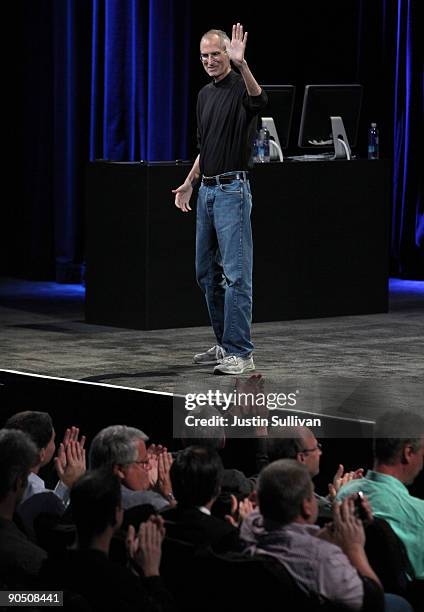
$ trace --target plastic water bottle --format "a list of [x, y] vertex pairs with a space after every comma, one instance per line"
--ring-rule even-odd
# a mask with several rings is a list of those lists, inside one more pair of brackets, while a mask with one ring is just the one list
[[368, 133], [368, 159], [379, 159], [379, 135], [378, 128], [376, 123], [371, 123]]
[[256, 137], [253, 142], [253, 149], [252, 154], [254, 164], [259, 162], [259, 141], [258, 134], [256, 134]]
[[266, 163], [270, 162], [270, 142], [269, 144], [270, 137], [268, 129], [266, 127], [262, 127], [259, 131], [259, 136], [257, 145], [257, 149], [258, 161], [262, 163]]
[[259, 131], [258, 129], [257, 136], [255, 149], [256, 151], [256, 160], [259, 164], [260, 163], [264, 161], [264, 151], [263, 136], [260, 129]]

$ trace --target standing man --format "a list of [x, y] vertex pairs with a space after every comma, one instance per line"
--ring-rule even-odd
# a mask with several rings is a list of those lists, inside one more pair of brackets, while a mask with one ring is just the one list
[[[248, 33], [243, 33], [243, 26], [238, 23], [232, 27], [232, 40], [222, 30], [210, 30], [204, 34], [200, 42], [200, 60], [212, 81], [199, 92], [197, 106], [198, 141], [200, 152], [184, 183], [175, 190], [175, 205], [184, 212], [191, 211], [190, 200], [195, 182], [201, 177], [197, 206], [196, 255], [196, 273], [197, 281], [205, 296], [210, 318], [217, 344], [207, 351], [194, 356], [194, 363], [215, 365], [214, 374], [241, 374], [255, 369], [252, 354], [254, 348], [251, 340], [253, 247], [250, 217], [252, 202], [247, 169], [251, 166], [252, 144], [256, 134], [257, 116], [267, 103], [267, 97], [253, 76], [244, 57]], [[239, 69], [240, 75], [231, 69], [231, 61]]]

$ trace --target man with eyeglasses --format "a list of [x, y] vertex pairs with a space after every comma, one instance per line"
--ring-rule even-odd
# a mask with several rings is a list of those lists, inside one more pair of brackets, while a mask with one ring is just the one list
[[145, 445], [149, 437], [139, 429], [123, 425], [112, 425], [101, 430], [94, 438], [90, 446], [89, 463], [91, 470], [109, 467], [111, 471], [117, 475], [121, 481], [122, 505], [124, 510], [144, 504], [150, 504], [158, 511], [175, 503], [170, 486], [169, 472], [172, 461], [168, 452], [160, 453], [159, 461], [162, 465], [162, 478], [157, 478], [156, 490], [153, 490], [149, 476], [152, 460], [150, 446], [148, 451]]
[[[197, 206], [196, 255], [196, 273], [197, 281], [205, 296], [210, 318], [217, 344], [205, 352], [194, 355], [194, 362], [201, 365], [215, 365], [214, 374], [241, 374], [255, 369], [252, 355], [254, 346], [251, 340], [253, 247], [250, 217], [252, 202], [247, 169], [252, 166], [252, 144], [255, 137], [258, 115], [267, 103], [267, 96], [255, 79], [244, 57], [247, 39], [241, 24], [233, 25], [231, 41], [222, 30], [210, 30], [203, 35], [200, 44], [200, 59], [204, 69], [212, 81], [199, 92], [197, 104], [197, 118], [199, 153], [184, 183], [174, 191], [176, 206], [183, 212], [191, 211], [190, 200], [194, 184], [201, 177]], [[231, 63], [239, 70], [240, 75], [232, 69]]]
[[[258, 457], [260, 470], [269, 463], [281, 459], [294, 459], [298, 462], [305, 465], [311, 477], [315, 477], [319, 474], [322, 451], [322, 444], [318, 442], [312, 430], [307, 427], [285, 427], [280, 430], [273, 428], [273, 436], [266, 439], [266, 452]], [[318, 505], [320, 522], [332, 518], [332, 506], [337, 493], [342, 486], [351, 481], [363, 477], [363, 468], [352, 471], [344, 472], [344, 466], [340, 464], [332, 481], [329, 485], [329, 494], [325, 497], [314, 492]]]

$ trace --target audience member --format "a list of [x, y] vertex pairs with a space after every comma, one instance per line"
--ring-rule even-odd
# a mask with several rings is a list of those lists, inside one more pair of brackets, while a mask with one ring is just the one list
[[21, 431], [10, 429], [2, 429], [0, 433], [0, 576], [4, 587], [11, 588], [26, 588], [32, 585], [46, 554], [43, 550], [31, 542], [18, 528], [13, 520], [15, 511], [23, 496], [28, 484], [28, 478], [31, 468], [38, 460], [38, 452], [34, 443]]
[[47, 489], [43, 480], [39, 475], [40, 470], [51, 462], [55, 453], [55, 440], [56, 434], [51, 417], [47, 412], [26, 411], [17, 413], [8, 419], [5, 425], [7, 429], [18, 429], [27, 434], [37, 447], [38, 453], [38, 460], [31, 470], [28, 480], [28, 485], [17, 511], [29, 535], [34, 539], [34, 520], [42, 513], [62, 515], [69, 501], [70, 488], [86, 470], [84, 442], [85, 444], [85, 436], [79, 441], [79, 429], [75, 427], [66, 430], [63, 442], [60, 444], [58, 454], [54, 461], [59, 480], [54, 491]]
[[[273, 428], [272, 437], [267, 438], [267, 453], [263, 458], [263, 465], [279, 459], [294, 459], [307, 467], [307, 468], [312, 479], [319, 474], [320, 466], [320, 460], [322, 453], [322, 446], [317, 440], [312, 430], [307, 427], [286, 427], [282, 428]], [[347, 482], [353, 479], [360, 478], [363, 474], [363, 468], [344, 473], [344, 466], [340, 464], [334, 477], [333, 482], [329, 484], [329, 495], [324, 497], [315, 492], [314, 494], [318, 501], [319, 515], [319, 519], [332, 519], [332, 503], [338, 490]]]
[[[215, 423], [220, 421], [214, 421], [220, 414], [215, 407], [207, 405], [198, 407], [189, 413], [193, 419], [197, 419], [196, 426], [184, 426], [180, 433], [182, 446], [185, 448], [189, 446], [194, 446], [205, 447], [216, 450], [219, 453], [226, 447], [226, 437], [224, 427]], [[224, 467], [221, 488], [221, 495], [212, 509], [212, 513], [215, 514], [215, 508], [224, 500], [230, 500], [233, 496], [240, 501], [244, 500], [247, 497], [254, 491], [255, 479], [247, 478], [244, 473], [237, 469]]]
[[424, 581], [424, 500], [411, 496], [407, 488], [415, 479], [423, 468], [424, 446], [424, 419], [417, 415], [399, 412], [390, 412], [383, 415], [376, 421], [374, 445], [374, 465], [372, 470], [368, 470], [365, 477], [348, 483], [337, 494], [337, 500], [342, 500], [346, 497], [361, 491], [368, 497], [374, 516], [386, 520], [399, 538], [404, 544], [411, 564], [414, 570], [416, 579]]
[[217, 452], [211, 448], [191, 446], [178, 453], [172, 465], [170, 475], [177, 506], [162, 513], [167, 525], [167, 532], [170, 537], [192, 544], [197, 548], [211, 547], [218, 551], [230, 550], [239, 548], [238, 530], [235, 525], [211, 515], [211, 508], [220, 493], [223, 473], [223, 467], [222, 462]]
[[[108, 466], [121, 480], [122, 504], [124, 510], [143, 504], [151, 504], [156, 510], [160, 510], [172, 504], [174, 500], [170, 486], [169, 470], [172, 460], [170, 454], [166, 452], [151, 452], [149, 456], [146, 446], [148, 438], [141, 430], [123, 425], [112, 425], [102, 430], [96, 435], [91, 444], [89, 454], [89, 463], [90, 469], [96, 469]], [[150, 490], [149, 471], [151, 467], [152, 457], [157, 454], [157, 465], [159, 486], [157, 491]]]
[[[368, 562], [364, 548], [365, 534], [361, 521], [355, 517], [353, 500], [348, 498], [340, 505], [335, 503], [333, 511], [333, 522], [322, 529], [314, 525], [318, 514], [318, 504], [313, 489], [310, 472], [307, 467], [294, 460], [285, 459], [276, 461], [265, 468], [259, 476], [258, 493], [259, 509], [248, 515], [241, 527], [241, 538], [246, 542], [247, 552], [271, 555], [280, 561], [296, 581], [299, 587], [322, 603], [328, 601], [351, 610], [361, 610], [364, 600], [364, 581], [371, 581], [373, 588], [381, 589], [380, 581]], [[387, 596], [386, 610], [412, 610], [407, 602], [396, 596]]]
[[[32, 495], [48, 491], [43, 480], [38, 475], [40, 469], [48, 465], [52, 459], [56, 450], [55, 443], [56, 434], [51, 417], [48, 413], [35, 411], [23, 411], [15, 414], [7, 420], [3, 428], [23, 430], [31, 439], [38, 449], [39, 459], [37, 463], [32, 469], [28, 481], [28, 486], [23, 498], [22, 502], [26, 501]], [[55, 495], [66, 504], [69, 499], [70, 489], [85, 470], [85, 453], [84, 449], [85, 435], [79, 441], [79, 427], [67, 428], [63, 440], [60, 444], [58, 454], [54, 461], [59, 480], [54, 490]]]
[[131, 569], [111, 562], [108, 557], [112, 538], [122, 525], [123, 514], [120, 479], [107, 468], [91, 471], [80, 478], [71, 491], [71, 508], [77, 531], [77, 549], [68, 551], [63, 558], [50, 560], [45, 563], [41, 577], [46, 588], [66, 591], [82, 595], [94, 611], [102, 611], [106, 609], [149, 612], [172, 609], [170, 596], [162, 584], [159, 575], [161, 552], [161, 545], [164, 535], [163, 521], [158, 517], [152, 517], [141, 525], [137, 533], [131, 525], [128, 529], [127, 538], [127, 550]]

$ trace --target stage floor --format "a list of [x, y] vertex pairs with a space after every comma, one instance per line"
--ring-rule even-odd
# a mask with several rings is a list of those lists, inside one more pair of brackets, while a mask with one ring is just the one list
[[[390, 311], [386, 314], [340, 317], [253, 324], [256, 369], [264, 378], [266, 392], [298, 392], [297, 408], [311, 412], [327, 412], [345, 417], [373, 419], [383, 410], [405, 408], [423, 412], [424, 389], [424, 282], [390, 280]], [[192, 362], [193, 354], [209, 348], [215, 341], [208, 327], [142, 331], [85, 324], [84, 319], [84, 290], [82, 286], [31, 282], [13, 279], [2, 279], [0, 283], [0, 369], [19, 371], [82, 381], [88, 381], [130, 388], [180, 394], [205, 392], [210, 389], [233, 390], [235, 382], [234, 377], [213, 377], [212, 368], [195, 366]]]

